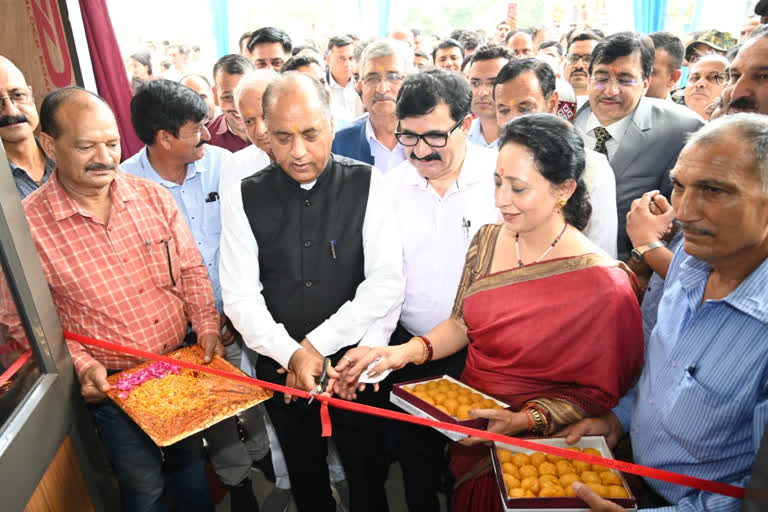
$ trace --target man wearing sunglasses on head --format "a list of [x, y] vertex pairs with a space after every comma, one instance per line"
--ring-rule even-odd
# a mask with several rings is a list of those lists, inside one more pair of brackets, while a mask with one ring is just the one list
[[578, 110], [574, 125], [584, 133], [585, 146], [606, 155], [616, 175], [618, 228], [618, 259], [625, 261], [629, 258], [632, 246], [626, 231], [626, 217], [633, 200], [652, 190], [659, 190], [668, 198], [671, 191], [669, 172], [674, 165], [688, 133], [696, 131], [703, 123], [702, 118], [688, 109], [667, 101], [644, 97], [650, 83], [655, 55], [654, 44], [648, 36], [630, 32], [621, 32], [608, 37], [594, 47], [589, 66], [589, 103]]
[[[390, 185], [395, 203], [394, 211], [403, 243], [405, 282], [405, 297], [398, 325], [389, 343], [393, 345], [405, 343], [415, 336], [424, 335], [450, 313], [461, 276], [467, 250], [474, 235], [482, 225], [498, 221], [498, 212], [494, 205], [494, 173], [497, 151], [467, 143], [471, 122], [472, 90], [468, 81], [458, 73], [441, 69], [434, 69], [406, 77], [399, 92], [396, 113], [399, 122], [395, 136], [404, 148], [407, 160], [386, 174], [385, 181]], [[394, 456], [399, 460], [403, 473], [406, 498], [409, 511], [439, 511], [440, 507], [437, 495], [441, 484], [441, 476], [448, 472], [443, 453], [447, 438], [435, 430], [396, 422], [392, 426]], [[410, 365], [397, 371], [388, 378], [388, 382], [400, 382], [447, 374], [458, 378], [464, 366], [466, 349], [451, 357], [417, 366]]]

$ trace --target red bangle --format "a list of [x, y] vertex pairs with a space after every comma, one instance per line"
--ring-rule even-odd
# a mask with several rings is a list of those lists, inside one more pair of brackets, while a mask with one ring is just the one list
[[419, 336], [423, 341], [425, 345], [427, 348], [427, 357], [425, 362], [430, 362], [433, 358], [433, 346], [429, 339], [424, 336]]

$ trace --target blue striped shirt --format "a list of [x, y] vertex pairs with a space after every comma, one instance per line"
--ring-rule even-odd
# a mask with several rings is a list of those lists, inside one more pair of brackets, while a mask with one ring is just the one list
[[[724, 299], [701, 302], [711, 268], [704, 262], [690, 256], [680, 247], [676, 252], [667, 275], [666, 288], [659, 306], [657, 323], [646, 346], [645, 365], [638, 382], [613, 411], [631, 437], [635, 461], [643, 465], [736, 485], [746, 486], [768, 417], [768, 258]], [[698, 511], [702, 510], [735, 511], [741, 506], [739, 500], [654, 480], [648, 480], [655, 491], [676, 506], [659, 510]]]

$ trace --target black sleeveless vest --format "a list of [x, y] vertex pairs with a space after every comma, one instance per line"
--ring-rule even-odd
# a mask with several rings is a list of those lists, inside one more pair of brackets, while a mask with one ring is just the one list
[[241, 186], [244, 209], [258, 246], [260, 275], [266, 305], [276, 322], [283, 324], [291, 337], [298, 342], [333, 314], [346, 302], [354, 298], [357, 286], [364, 280], [364, 258], [362, 234], [371, 178], [371, 166], [333, 154], [311, 190], [305, 190], [285, 173], [276, 161], [251, 177], [243, 180]]

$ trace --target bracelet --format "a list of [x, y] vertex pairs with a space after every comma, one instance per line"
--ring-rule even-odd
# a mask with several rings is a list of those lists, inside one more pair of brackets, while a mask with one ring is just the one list
[[424, 343], [427, 349], [428, 353], [426, 360], [428, 363], [428, 361], [432, 361], [434, 353], [433, 348], [433, 346], [429, 339], [424, 336], [419, 336], [419, 337]]
[[527, 408], [522, 410], [526, 417], [528, 426], [528, 430], [529, 432], [533, 430], [534, 426], [534, 420], [532, 414]]
[[535, 435], [540, 435], [542, 436], [548, 434], [548, 422], [546, 418], [546, 414], [541, 411], [536, 405], [532, 404], [526, 406], [524, 410], [531, 415], [535, 423], [534, 427], [529, 429], [530, 432]]
[[427, 362], [428, 355], [428, 351], [427, 346], [423, 339], [420, 337], [413, 337], [410, 341], [414, 340], [418, 340], [421, 342], [422, 348], [422, 358], [419, 362], [414, 362], [415, 365], [421, 365]]

